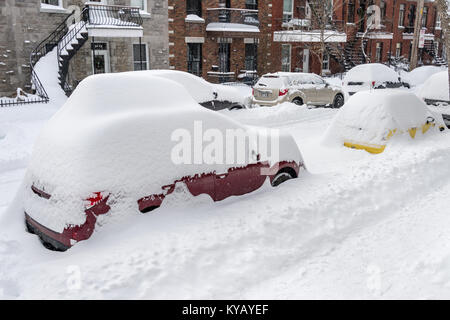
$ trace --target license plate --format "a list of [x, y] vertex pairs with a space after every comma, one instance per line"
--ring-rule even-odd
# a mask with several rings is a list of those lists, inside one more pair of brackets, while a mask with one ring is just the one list
[[265, 91], [260, 91], [259, 94], [260, 92], [260, 96], [266, 98], [270, 96], [271, 94], [271, 92]]

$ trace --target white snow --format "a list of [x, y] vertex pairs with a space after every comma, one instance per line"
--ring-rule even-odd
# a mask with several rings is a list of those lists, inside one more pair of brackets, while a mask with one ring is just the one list
[[235, 23], [226, 23], [212, 22], [207, 25], [206, 30], [208, 32], [246, 32], [259, 33], [260, 31], [258, 27], [256, 26], [243, 24]]
[[348, 85], [348, 82], [359, 82], [370, 83], [374, 81], [378, 83], [385, 82], [394, 82], [394, 83], [399, 81], [399, 75], [394, 71], [390, 68], [382, 64], [376, 63], [372, 63], [370, 64], [365, 64], [359, 65], [349, 70], [344, 78], [344, 83]]
[[[155, 299], [299, 299], [446, 299], [450, 297], [450, 216], [447, 211], [450, 194], [450, 132], [419, 136], [414, 141], [408, 137], [393, 139], [384, 152], [376, 156], [337, 145], [327, 146], [321, 143], [325, 131], [339, 110], [324, 108], [312, 109], [287, 103], [274, 107], [219, 112], [246, 124], [283, 129], [291, 133], [302, 151], [309, 172], [276, 188], [267, 185], [256, 193], [215, 203], [207, 199], [192, 199], [180, 189], [163, 208], [152, 214], [134, 215], [119, 224], [107, 224], [87, 241], [81, 242], [65, 253], [52, 252], [42, 247], [36, 236], [25, 233], [21, 197], [14, 197], [24, 176], [32, 146], [41, 128], [61, 105], [53, 105], [54, 98], [49, 104], [29, 105], [11, 108], [0, 108], [0, 247], [0, 298], [9, 299], [89, 299], [122, 299], [126, 298]], [[40, 77], [49, 80], [57, 78], [49, 73]], [[57, 96], [62, 92], [58, 87], [54, 87]], [[56, 94], [48, 89], [51, 98]]]
[[205, 20], [197, 15], [193, 14], [188, 14], [185, 19], [186, 22], [191, 22], [204, 23], [205, 21]]
[[435, 74], [443, 71], [447, 69], [443, 67], [433, 66], [422, 66], [417, 68], [410, 72], [406, 72], [402, 73], [402, 80], [404, 80], [412, 86], [418, 86], [425, 83], [431, 76]]
[[420, 98], [428, 99], [446, 101], [450, 101], [449, 92], [449, 88], [448, 71], [442, 71], [435, 74], [430, 77], [424, 84], [419, 93]]
[[[349, 99], [345, 105], [339, 109], [338, 113], [328, 129], [324, 137], [324, 142], [328, 144], [333, 144], [342, 145], [346, 142], [369, 145], [386, 145], [388, 135], [395, 130], [399, 133], [405, 133], [412, 128], [420, 128], [427, 123], [427, 117], [433, 116], [424, 103], [413, 93], [400, 90], [387, 90], [362, 91], [357, 93]], [[435, 119], [437, 125], [443, 125], [442, 119]]]

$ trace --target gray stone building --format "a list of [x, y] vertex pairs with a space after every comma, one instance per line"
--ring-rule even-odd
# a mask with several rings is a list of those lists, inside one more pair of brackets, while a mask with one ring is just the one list
[[57, 51], [59, 62], [59, 81], [61, 86], [66, 88], [69, 93], [85, 77], [94, 73], [117, 72], [145, 69], [165, 69], [169, 67], [168, 46], [168, 15], [167, 0], [97, 0], [93, 1], [71, 0], [0, 0], [0, 96], [12, 96], [19, 87], [30, 93], [39, 93], [32, 79], [33, 67], [38, 59], [53, 50]]

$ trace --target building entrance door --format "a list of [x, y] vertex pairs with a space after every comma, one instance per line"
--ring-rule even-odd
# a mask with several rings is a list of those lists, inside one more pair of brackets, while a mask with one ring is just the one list
[[309, 73], [309, 62], [310, 50], [308, 49], [304, 49], [303, 52], [303, 72], [305, 73]]
[[101, 43], [95, 42], [97, 43], [92, 43], [92, 55], [93, 57], [92, 62], [93, 74], [108, 73], [110, 72], [110, 66], [108, 50], [107, 43]]

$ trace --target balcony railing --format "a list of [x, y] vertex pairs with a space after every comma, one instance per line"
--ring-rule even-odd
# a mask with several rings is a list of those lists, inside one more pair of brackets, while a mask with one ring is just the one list
[[140, 27], [142, 24], [142, 18], [140, 14], [140, 9], [137, 7], [121, 6], [111, 5], [107, 5], [87, 4], [88, 10], [88, 23], [91, 25], [99, 25], [123, 27]]
[[243, 9], [231, 8], [207, 8], [207, 17], [206, 22], [207, 24], [212, 23], [230, 23], [250, 25], [255, 26], [259, 26], [258, 10]]

